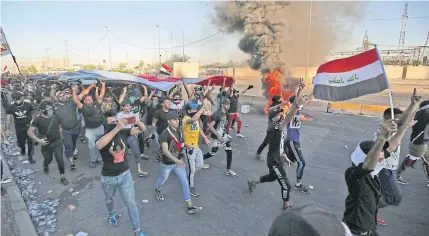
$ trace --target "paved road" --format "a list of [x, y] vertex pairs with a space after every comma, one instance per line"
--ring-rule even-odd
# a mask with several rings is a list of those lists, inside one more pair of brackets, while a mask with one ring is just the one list
[[[179, 182], [173, 173], [163, 188], [166, 200], [162, 203], [156, 202], [153, 194], [157, 173], [157, 164], [154, 160], [144, 161], [144, 169], [150, 173], [150, 178], [137, 178], [135, 166], [131, 165], [136, 189], [136, 197], [141, 219], [142, 229], [150, 235], [265, 235], [274, 217], [282, 212], [280, 189], [277, 182], [258, 185], [253, 196], [248, 193], [246, 181], [248, 177], [264, 175], [267, 171], [265, 163], [254, 160], [253, 155], [263, 138], [262, 134], [266, 127], [266, 118], [258, 114], [243, 115], [244, 124], [250, 125], [243, 128], [244, 139], [233, 138], [233, 158], [232, 167], [239, 174], [238, 178], [227, 177], [223, 174], [226, 164], [226, 154], [222, 151], [206, 162], [213, 166], [207, 170], [202, 170], [196, 174], [195, 184], [202, 196], [193, 199], [194, 204], [204, 207], [202, 214], [190, 216], [186, 212]], [[335, 213], [340, 219], [344, 210], [344, 201], [347, 191], [344, 179], [344, 171], [350, 164], [350, 154], [359, 141], [370, 139], [379, 121], [375, 118], [328, 114], [312, 111], [313, 121], [304, 121], [302, 126], [302, 148], [308, 164], [304, 176], [304, 183], [315, 186], [313, 192], [308, 196], [296, 191], [291, 191], [291, 197], [298, 206], [311, 203]], [[84, 144], [79, 143], [80, 154], [77, 163], [78, 169], [74, 172], [67, 171], [67, 176], [70, 181], [69, 186], [62, 186], [59, 182], [59, 176], [55, 161], [51, 164], [50, 173], [47, 177], [42, 171], [35, 174], [35, 181], [41, 183], [37, 185], [39, 202], [50, 198], [59, 198], [57, 233], [53, 234], [63, 236], [69, 233], [75, 234], [80, 231], [86, 232], [90, 235], [132, 235], [132, 228], [127, 211], [117, 193], [116, 209], [122, 216], [118, 228], [108, 228], [103, 193], [100, 187], [100, 165], [95, 169], [89, 169], [87, 149]], [[411, 184], [402, 188], [404, 196], [401, 206], [382, 209], [379, 213], [390, 225], [378, 228], [381, 235], [398, 236], [417, 236], [428, 235], [429, 229], [428, 216], [429, 192], [420, 162], [415, 170], [408, 171], [404, 176]], [[28, 167], [41, 169], [42, 161], [39, 146], [36, 150], [36, 165], [23, 164]], [[292, 183], [295, 178], [295, 167], [287, 168]], [[66, 207], [70, 204], [76, 205], [77, 210], [72, 212]], [[402, 148], [403, 157], [407, 152], [407, 139]], [[69, 188], [79, 191], [79, 195], [73, 196]], [[141, 202], [145, 199], [149, 200], [147, 204]], [[154, 151], [149, 154], [154, 157]]]

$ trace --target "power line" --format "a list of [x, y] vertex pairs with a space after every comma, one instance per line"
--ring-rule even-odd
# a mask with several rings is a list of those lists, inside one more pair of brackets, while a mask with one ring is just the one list
[[[328, 22], [364, 22], [379, 21], [383, 21], [398, 20], [402, 20], [402, 17], [398, 17], [396, 18], [386, 18], [370, 19], [352, 20], [321, 20], [319, 21]], [[414, 17], [409, 17], [406, 19], [420, 19], [429, 18], [429, 16], [418, 16]]]
[[141, 46], [131, 43], [128, 42], [116, 36], [113, 37], [123, 42], [132, 46], [137, 47], [143, 49], [152, 50], [157, 49], [166, 50], [171, 49], [180, 48], [184, 46], [188, 46], [202, 41], [206, 40], [215, 36], [223, 32], [224, 31], [220, 30], [219, 31], [213, 34], [197, 40], [195, 41], [190, 42], [186, 44], [179, 45], [170, 47], [157, 48], [151, 47], [145, 47]]
[[90, 51], [96, 46], [100, 43], [101, 43], [102, 40], [106, 37], [108, 33], [105, 33], [93, 46], [88, 49], [88, 51]]

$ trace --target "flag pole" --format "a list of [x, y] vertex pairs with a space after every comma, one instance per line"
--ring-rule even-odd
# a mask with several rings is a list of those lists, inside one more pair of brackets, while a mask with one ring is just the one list
[[310, 2], [309, 20], [308, 38], [307, 53], [306, 66], [305, 73], [305, 77], [304, 81], [307, 82], [307, 76], [309, 63], [310, 51], [311, 35], [312, 17], [312, 0]]
[[19, 73], [22, 75], [21, 71], [17, 62], [15, 56], [11, 53], [12, 58], [17, 68]]
[[388, 81], [386, 72], [385, 70], [383, 61], [380, 55], [376, 44], [373, 44], [375, 48], [379, 59], [381, 64], [383, 73], [385, 78], [385, 81], [387, 86], [389, 98], [392, 119], [394, 119], [394, 110], [392, 94], [390, 86]]

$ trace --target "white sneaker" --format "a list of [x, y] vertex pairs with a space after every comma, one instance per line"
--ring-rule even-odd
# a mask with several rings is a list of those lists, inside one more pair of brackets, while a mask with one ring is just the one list
[[74, 152], [74, 156], [78, 155], [79, 152], [78, 149], [75, 149]]
[[3, 184], [11, 182], [12, 179], [10, 177], [6, 177], [1, 180], [1, 184]]
[[242, 138], [246, 137], [240, 133], [239, 134], [238, 132], [237, 137]]
[[229, 134], [227, 134], [227, 137], [230, 139], [232, 139], [232, 136]]

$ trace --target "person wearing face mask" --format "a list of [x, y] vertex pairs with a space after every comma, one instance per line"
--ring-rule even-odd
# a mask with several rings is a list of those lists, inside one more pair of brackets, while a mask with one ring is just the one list
[[181, 127], [181, 121], [183, 117], [184, 114], [183, 109], [184, 111], [185, 102], [182, 98], [181, 94], [180, 93], [176, 93], [172, 95], [171, 107], [171, 111], [174, 112], [176, 112], [179, 117], [180, 125]]
[[[301, 128], [300, 112], [302, 111], [303, 105], [299, 105], [298, 110], [294, 117], [288, 124], [286, 130], [284, 130], [286, 137], [284, 146], [286, 155], [291, 162], [297, 162], [296, 177], [296, 182], [294, 188], [306, 194], [310, 193], [309, 189], [301, 183], [303, 176], [304, 170], [306, 163], [301, 149], [300, 142], [300, 126]], [[305, 86], [302, 82], [299, 86], [297, 94], [290, 97], [289, 101], [292, 105], [296, 107], [295, 98], [300, 96]]]
[[[101, 82], [102, 86], [100, 93], [96, 84], [93, 84], [83, 91], [83, 103], [80, 101], [76, 92], [78, 87], [73, 87], [73, 100], [77, 105], [77, 106], [82, 112], [85, 123], [85, 129], [86, 127], [85, 136], [88, 141], [89, 154], [90, 162], [90, 167], [94, 169], [101, 158], [97, 149], [96, 150], [95, 142], [98, 138], [104, 134], [104, 126], [103, 128], [104, 115], [101, 106], [104, 97], [105, 91], [105, 82]], [[95, 94], [96, 100], [94, 101], [93, 97], [88, 94], [95, 86]]]
[[[25, 102], [22, 93], [18, 92], [12, 92], [12, 103], [6, 111], [6, 124], [5, 131], [7, 135], [10, 133], [10, 126], [13, 116], [15, 125], [15, 131], [17, 139], [17, 143], [21, 150], [21, 156], [25, 155], [27, 151], [28, 161], [32, 164], [36, 163], [33, 157], [33, 143], [32, 139], [28, 137], [27, 132], [29, 128], [31, 121], [33, 117], [34, 108], [32, 104], [28, 102]], [[26, 142], [28, 149], [26, 150]]]
[[[60, 181], [63, 185], [67, 185], [68, 181], [65, 177], [65, 172], [63, 156], [62, 134], [61, 125], [57, 115], [54, 114], [53, 107], [53, 103], [50, 101], [43, 101], [40, 105], [41, 114], [35, 116], [27, 133], [30, 138], [41, 145], [41, 152], [44, 158], [43, 165], [43, 170], [45, 174], [49, 174], [49, 165], [52, 161], [54, 156], [58, 166], [59, 171], [61, 176]], [[39, 137], [36, 137], [35, 132], [33, 132], [37, 129], [39, 133]]]
[[77, 140], [80, 133], [78, 116], [76, 104], [71, 100], [66, 98], [68, 94], [63, 91], [58, 91], [53, 98], [56, 102], [53, 107], [54, 113], [59, 120], [60, 125], [61, 123], [62, 129], [63, 143], [66, 157], [69, 161], [71, 170], [77, 169], [74, 161], [78, 158], [74, 153], [76, 146]]
[[[136, 118], [134, 124], [127, 124], [125, 119], [123, 120], [117, 120], [114, 114], [110, 111], [106, 113], [108, 128], [103, 136], [96, 141], [96, 148], [100, 151], [103, 161], [100, 184], [105, 196], [105, 202], [108, 212], [108, 225], [115, 228], [118, 224], [118, 220], [119, 214], [116, 213], [114, 209], [115, 196], [118, 189], [123, 201], [128, 209], [129, 216], [133, 226], [135, 236], [145, 236], [141, 229], [139, 214], [135, 198], [135, 189], [133, 180], [129, 166], [126, 153], [127, 143], [127, 137], [136, 135], [146, 130], [145, 125], [140, 121], [138, 115]], [[124, 126], [129, 125], [137, 126], [130, 129]]]
[[271, 182], [277, 180], [280, 184], [283, 203], [283, 209], [287, 209], [294, 205], [289, 202], [291, 186], [286, 173], [284, 166], [286, 162], [286, 158], [284, 156], [284, 146], [285, 135], [283, 131], [287, 128], [288, 123], [292, 121], [297, 113], [300, 106], [308, 102], [308, 97], [304, 96], [300, 96], [297, 100], [296, 104], [289, 111], [285, 118], [283, 115], [283, 110], [279, 108], [275, 110], [270, 111], [268, 118], [272, 121], [273, 125], [270, 126], [267, 132], [267, 138], [269, 145], [267, 157], [267, 163], [269, 174], [262, 176], [258, 179], [248, 179], [248, 184], [249, 192], [253, 194], [256, 184]]

